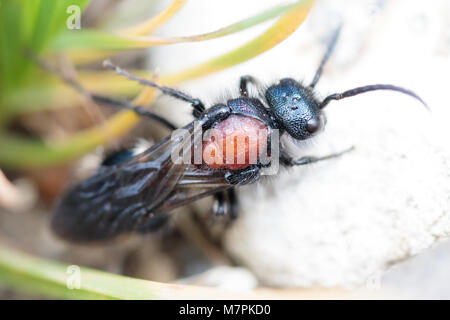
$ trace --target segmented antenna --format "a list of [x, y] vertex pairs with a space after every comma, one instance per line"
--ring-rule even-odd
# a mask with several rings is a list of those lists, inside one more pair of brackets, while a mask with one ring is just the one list
[[417, 94], [410, 90], [400, 87], [388, 84], [377, 84], [373, 85], [370, 85], [359, 87], [340, 93], [333, 94], [325, 98], [321, 104], [319, 109], [322, 109], [329, 104], [330, 101], [335, 100], [339, 100], [350, 97], [369, 92], [379, 90], [389, 90], [399, 92], [410, 96], [416, 99], [422, 103], [428, 110], [430, 110], [428, 106]]
[[323, 69], [326, 63], [329, 59], [335, 47], [341, 31], [342, 27], [342, 23], [341, 22], [335, 31], [329, 43], [326, 51], [322, 59], [313, 79], [313, 80], [309, 86], [310, 88], [314, 88], [320, 79], [321, 76], [323, 72]]

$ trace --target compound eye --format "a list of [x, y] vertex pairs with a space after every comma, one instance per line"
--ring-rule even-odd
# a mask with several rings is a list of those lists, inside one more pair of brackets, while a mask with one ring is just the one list
[[320, 131], [324, 125], [322, 117], [314, 117], [307, 121], [306, 128], [306, 129], [310, 134], [314, 134]]

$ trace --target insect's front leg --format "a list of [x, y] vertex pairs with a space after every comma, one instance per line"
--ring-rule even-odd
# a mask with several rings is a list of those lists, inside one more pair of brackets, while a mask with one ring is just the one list
[[141, 225], [136, 228], [136, 232], [143, 234], [144, 234], [156, 231], [162, 228], [163, 226], [167, 224], [169, 220], [169, 216], [165, 214], [160, 214], [160, 215], [149, 219]]
[[108, 68], [123, 76], [124, 76], [131, 80], [136, 81], [141, 84], [147, 86], [155, 88], [162, 92], [163, 94], [168, 95], [179, 100], [190, 103], [193, 108], [193, 115], [195, 118], [199, 118], [201, 114], [205, 111], [205, 107], [203, 103], [200, 99], [191, 97], [191, 96], [185, 93], [175, 89], [157, 84], [156, 82], [139, 77], [115, 65], [111, 61], [107, 60], [103, 62], [104, 67]]
[[235, 188], [231, 188], [227, 190], [228, 198], [229, 210], [229, 214], [231, 219], [236, 219], [238, 216], [239, 210], [239, 206], [238, 201], [236, 195]]
[[298, 159], [294, 159], [285, 154], [281, 154], [280, 159], [281, 163], [282, 163], [287, 166], [295, 166], [306, 165], [333, 158], [336, 158], [344, 154], [353, 150], [355, 150], [353, 146], [343, 151], [337, 153], [333, 153], [325, 156], [320, 157], [310, 156], [305, 156]]
[[248, 97], [248, 84], [250, 83], [256, 86], [259, 85], [259, 81], [255, 78], [253, 76], [247, 75], [245, 75], [240, 78], [239, 90], [240, 88], [240, 95], [244, 97]]
[[258, 165], [252, 165], [242, 170], [236, 171], [229, 171], [225, 173], [225, 179], [232, 185], [244, 185], [251, 184], [259, 180], [260, 176], [260, 169]]
[[214, 204], [212, 210], [212, 214], [215, 216], [222, 216], [226, 215], [227, 211], [227, 204], [225, 196], [225, 192], [219, 192], [214, 195]]
[[238, 212], [239, 211], [236, 194], [234, 188], [231, 188], [227, 190], [214, 194], [215, 201], [212, 213], [216, 216], [220, 216], [229, 215], [230, 218], [233, 219], [237, 218]]
[[222, 104], [220, 104], [212, 107], [207, 110], [207, 112], [202, 114], [198, 119], [199, 122], [202, 127], [203, 130], [207, 130], [211, 128], [213, 124], [221, 121], [227, 118], [232, 112], [231, 108], [226, 105]]

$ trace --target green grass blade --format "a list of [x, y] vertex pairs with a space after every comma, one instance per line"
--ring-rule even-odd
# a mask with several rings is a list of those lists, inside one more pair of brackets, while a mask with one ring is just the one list
[[20, 57], [21, 50], [22, 28], [21, 5], [15, 1], [3, 2], [0, 8], [0, 80], [0, 96], [11, 88], [17, 86], [21, 78], [22, 60]]
[[77, 299], [154, 299], [159, 297], [158, 293], [164, 285], [162, 284], [116, 275], [81, 267], [80, 269], [80, 289], [69, 289], [67, 283], [72, 274], [68, 272], [68, 265], [54, 262], [38, 258], [6, 248], [0, 246], [0, 282], [3, 286], [15, 288], [27, 292], [56, 298]]
[[67, 283], [74, 274], [69, 272], [68, 265], [39, 258], [4, 247], [0, 246], [0, 286], [11, 288], [22, 291], [48, 297], [70, 299], [147, 299], [213, 299], [234, 298], [246, 295], [222, 292], [211, 288], [162, 283], [121, 276], [79, 266], [79, 289], [68, 289]]
[[144, 21], [120, 31], [121, 34], [134, 35], [134, 36], [145, 35], [150, 33], [162, 25], [176, 14], [180, 10], [181, 10], [186, 3], [187, 0], [172, 0], [172, 3], [164, 10], [158, 14]]
[[73, 49], [120, 50], [141, 49], [153, 46], [190, 42], [206, 41], [239, 32], [257, 25], [274, 18], [278, 16], [297, 5], [297, 3], [290, 3], [271, 8], [251, 17], [212, 32], [197, 35], [180, 37], [163, 37], [149, 36], [145, 37], [131, 36], [124, 34], [115, 34], [101, 31], [91, 30], [86, 30], [68, 31], [62, 34], [53, 41], [51, 48], [58, 51]]
[[354, 299], [380, 299], [384, 296], [362, 291], [348, 291], [340, 289], [309, 289], [305, 290], [299, 289], [257, 289], [250, 291], [241, 291], [237, 292], [213, 288], [163, 283], [137, 279], [108, 273], [87, 268], [80, 267], [80, 289], [68, 289], [67, 282], [73, 274], [68, 272], [68, 265], [39, 258], [0, 246], [0, 286], [29, 293], [36, 294], [40, 297], [46, 297], [64, 299], [114, 299], [129, 300], [170, 299], [174, 300], [181, 299], [207, 299], [259, 299]]
[[4, 110], [6, 105], [4, 95], [28, 84], [30, 75], [37, 68], [24, 56], [27, 50], [38, 52], [45, 48], [51, 38], [53, 37], [65, 27], [65, 21], [68, 16], [66, 9], [69, 5], [74, 4], [79, 5], [81, 10], [88, 4], [87, 0], [10, 0], [6, 1], [2, 1], [0, 7], [0, 109]]

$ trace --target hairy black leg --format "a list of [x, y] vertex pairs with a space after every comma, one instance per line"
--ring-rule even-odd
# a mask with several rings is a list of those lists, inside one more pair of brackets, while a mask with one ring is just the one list
[[322, 157], [306, 156], [296, 160], [285, 156], [285, 155], [281, 158], [282, 163], [288, 166], [294, 166], [305, 165], [315, 163], [323, 160], [327, 160], [332, 158], [336, 158], [344, 154], [353, 150], [355, 150], [354, 149], [353, 145], [352, 147], [340, 152], [327, 155]]
[[235, 191], [235, 188], [230, 189], [214, 194], [214, 204], [212, 210], [213, 216], [221, 216], [228, 215], [232, 221], [237, 218], [239, 212], [239, 208]]
[[228, 171], [224, 176], [227, 181], [232, 185], [243, 185], [250, 184], [255, 182], [259, 179], [260, 175], [260, 168], [256, 165], [252, 165], [240, 171]]
[[154, 120], [171, 130], [175, 130], [177, 127], [172, 123], [168, 120], [145, 108], [141, 106], [135, 106], [126, 101], [121, 100], [90, 92], [90, 91], [85, 88], [75, 79], [67, 75], [51, 65], [45, 61], [40, 59], [33, 53], [29, 53], [30, 58], [43, 69], [60, 77], [64, 82], [77, 91], [81, 94], [89, 98], [95, 102], [102, 104], [107, 105], [114, 108], [130, 110], [141, 116]]
[[330, 57], [334, 49], [342, 27], [340, 24], [332, 36], [326, 51], [321, 61], [313, 79], [313, 80], [309, 86], [310, 88], [314, 88], [318, 82], [323, 72], [323, 69], [326, 63]]
[[115, 65], [111, 61], [107, 60], [103, 63], [104, 67], [114, 70], [117, 73], [139, 83], [143, 85], [152, 87], [161, 91], [162, 93], [191, 104], [193, 108], [193, 113], [194, 117], [198, 118], [205, 110], [204, 105], [201, 100], [192, 97], [180, 91], [164, 86], [159, 85], [152, 81], [139, 77], [128, 72]]
[[214, 194], [214, 203], [212, 213], [216, 216], [221, 216], [228, 215], [232, 220], [237, 218], [239, 209], [237, 199], [236, 193], [234, 188], [229, 188], [231, 189]]
[[126, 101], [119, 100], [89, 92], [85, 91], [85, 95], [86, 94], [94, 101], [103, 104], [105, 104], [111, 107], [120, 109], [124, 109], [133, 111], [140, 116], [142, 116], [156, 121], [168, 128], [168, 129], [173, 130], [177, 129], [177, 126], [165, 118], [151, 111], [144, 107], [140, 106], [135, 106]]
[[248, 97], [248, 84], [251, 83], [254, 85], [256, 85], [258, 84], [258, 80], [252, 76], [248, 75], [245, 75], [240, 78], [240, 82], [239, 86], [240, 90], [240, 95], [244, 97]]
[[227, 214], [227, 200], [225, 196], [225, 192], [219, 192], [213, 195], [215, 199], [212, 212], [213, 212], [213, 215], [218, 216], [223, 216]]
[[204, 130], [206, 130], [210, 129], [213, 124], [221, 121], [225, 119], [230, 115], [232, 111], [231, 111], [230, 107], [224, 104], [218, 104], [220, 105], [215, 105], [210, 108], [198, 118], [198, 120]]
[[228, 199], [229, 211], [229, 215], [231, 219], [235, 219], [238, 217], [239, 211], [239, 205], [237, 199], [236, 193], [234, 188], [232, 188], [227, 190]]
[[153, 218], [152, 218], [145, 222], [136, 229], [137, 232], [143, 234], [153, 232], [159, 230], [168, 223], [169, 219], [169, 216], [165, 214], [162, 214]]

